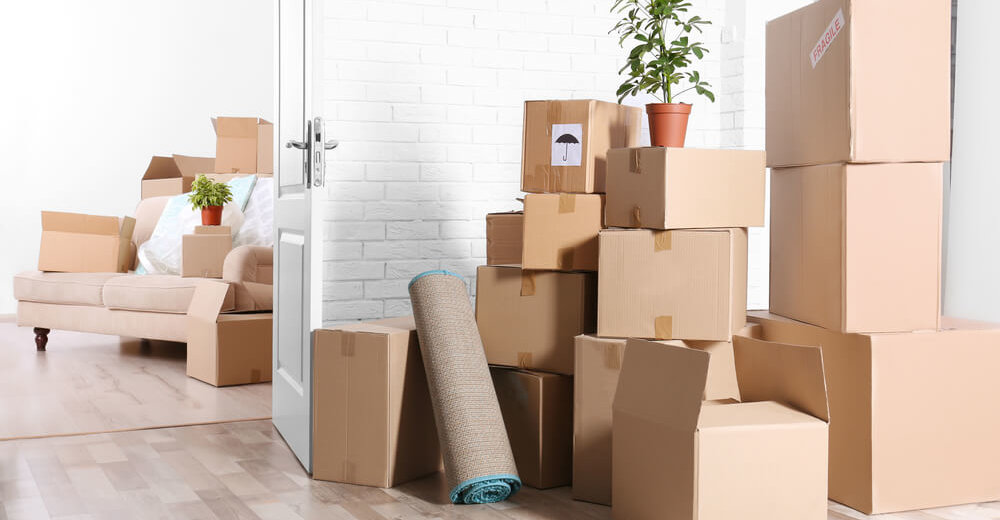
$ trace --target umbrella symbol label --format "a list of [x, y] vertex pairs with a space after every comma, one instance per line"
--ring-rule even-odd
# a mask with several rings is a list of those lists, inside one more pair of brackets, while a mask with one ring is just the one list
[[551, 136], [552, 140], [551, 147], [551, 166], [580, 166], [582, 162], [582, 124], [553, 124]]

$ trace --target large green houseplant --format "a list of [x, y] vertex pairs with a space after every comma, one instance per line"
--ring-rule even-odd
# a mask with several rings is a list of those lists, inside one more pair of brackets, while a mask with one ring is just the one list
[[192, 190], [187, 199], [195, 210], [201, 210], [202, 225], [221, 225], [223, 205], [234, 200], [231, 191], [229, 184], [214, 181], [203, 175], [199, 175], [192, 185]]
[[616, 92], [620, 102], [626, 97], [646, 91], [661, 102], [647, 104], [646, 109], [649, 119], [652, 146], [666, 146], [683, 147], [686, 135], [687, 122], [692, 105], [674, 102], [677, 97], [691, 90], [715, 102], [714, 94], [709, 90], [710, 84], [701, 78], [699, 72], [692, 67], [694, 60], [701, 60], [708, 51], [703, 44], [690, 36], [693, 31], [702, 32], [702, 26], [712, 23], [699, 17], [687, 15], [692, 3], [686, 0], [616, 0], [611, 10], [623, 16], [610, 32], [617, 32], [623, 49], [631, 48], [625, 65], [618, 73], [628, 76]]

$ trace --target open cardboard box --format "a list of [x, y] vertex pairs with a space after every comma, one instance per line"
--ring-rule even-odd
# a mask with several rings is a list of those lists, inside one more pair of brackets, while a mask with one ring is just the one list
[[142, 178], [141, 185], [141, 199], [151, 198], [149, 197], [176, 195], [189, 192], [192, 184], [198, 174], [215, 172], [215, 158], [207, 158], [178, 155], [172, 155], [171, 157], [159, 156], [152, 157]]
[[227, 283], [206, 280], [198, 284], [188, 310], [187, 375], [215, 386], [224, 386], [272, 381], [272, 313], [234, 314], [221, 314], [220, 310], [231, 286]]
[[42, 211], [41, 216], [42, 230], [39, 253], [38, 270], [43, 271], [68, 272], [127, 272], [132, 256], [132, 236], [135, 226], [135, 219], [128, 217], [113, 217], [61, 212]]
[[700, 350], [629, 338], [614, 403], [613, 428], [613, 518], [623, 520], [736, 520], [825, 520], [827, 516], [827, 447], [829, 415], [821, 349], [774, 343], [738, 336], [734, 338], [735, 365], [741, 400], [703, 401], [711, 354]]
[[211, 120], [217, 136], [216, 148], [215, 173], [225, 174], [240, 173], [254, 173], [273, 174], [273, 125], [264, 119], [253, 117], [218, 117]]

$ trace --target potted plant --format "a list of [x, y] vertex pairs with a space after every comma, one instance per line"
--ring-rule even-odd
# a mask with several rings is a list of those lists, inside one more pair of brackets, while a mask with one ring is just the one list
[[691, 105], [674, 101], [677, 97], [691, 90], [715, 102], [714, 94], [707, 88], [712, 86], [701, 78], [697, 70], [689, 70], [694, 59], [701, 60], [708, 51], [701, 42], [694, 41], [689, 36], [692, 31], [702, 32], [701, 26], [712, 23], [699, 17], [686, 15], [691, 2], [687, 0], [616, 0], [611, 9], [624, 17], [611, 30], [619, 34], [622, 48], [635, 43], [629, 53], [626, 64], [619, 72], [629, 74], [616, 93], [620, 102], [627, 96], [645, 92], [657, 98], [661, 102], [646, 104], [646, 111], [649, 118], [651, 142], [653, 146], [683, 147]]
[[199, 175], [192, 185], [192, 190], [188, 198], [195, 211], [201, 209], [202, 225], [221, 225], [223, 205], [233, 200], [230, 187], [226, 183], [215, 182], [203, 175]]

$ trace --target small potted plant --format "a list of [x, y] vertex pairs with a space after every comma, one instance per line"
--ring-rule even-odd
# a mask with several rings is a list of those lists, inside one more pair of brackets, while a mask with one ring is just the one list
[[714, 94], [707, 88], [712, 86], [701, 78], [697, 70], [690, 69], [694, 59], [701, 60], [708, 50], [689, 36], [692, 31], [702, 32], [701, 26], [712, 23], [697, 16], [688, 16], [687, 12], [692, 3], [687, 0], [615, 0], [611, 10], [623, 16], [610, 32], [618, 32], [621, 48], [634, 44], [629, 53], [626, 64], [618, 73], [627, 73], [627, 78], [618, 89], [619, 104], [625, 97], [643, 92], [651, 94], [662, 102], [646, 104], [646, 111], [649, 118], [651, 142], [653, 146], [683, 147], [691, 105], [674, 101], [678, 96], [692, 90], [714, 102]]
[[223, 206], [233, 200], [230, 187], [226, 183], [215, 182], [203, 175], [199, 175], [192, 185], [192, 190], [188, 198], [194, 210], [201, 210], [202, 224], [207, 226], [212, 225], [221, 225]]

